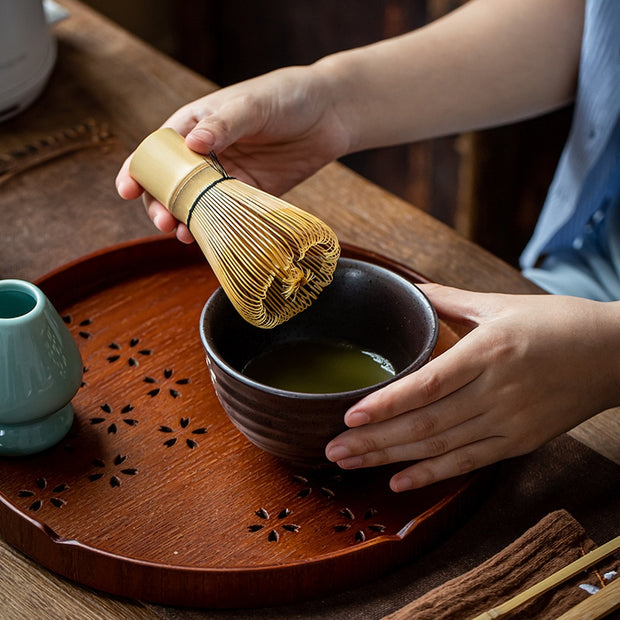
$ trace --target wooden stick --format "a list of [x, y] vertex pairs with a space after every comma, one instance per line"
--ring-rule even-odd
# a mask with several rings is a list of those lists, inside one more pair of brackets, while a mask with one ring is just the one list
[[554, 573], [545, 579], [505, 602], [497, 607], [485, 612], [472, 620], [494, 620], [511, 611], [526, 602], [552, 589], [563, 582], [591, 566], [620, 549], [620, 535]]
[[597, 592], [581, 602], [558, 618], [557, 620], [597, 620], [606, 616], [612, 612], [620, 608], [620, 577], [616, 577], [609, 585], [602, 588]]

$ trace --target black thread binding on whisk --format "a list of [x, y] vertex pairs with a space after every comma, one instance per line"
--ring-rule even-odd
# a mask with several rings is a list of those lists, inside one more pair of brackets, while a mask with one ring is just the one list
[[214, 181], [201, 191], [192, 204], [188, 212], [186, 224], [189, 229], [191, 219], [195, 208], [203, 196], [216, 185], [223, 181], [227, 180], [236, 179], [232, 176], [229, 176], [222, 165], [219, 161], [214, 151], [209, 152], [210, 163], [213, 168], [222, 174], [222, 177]]

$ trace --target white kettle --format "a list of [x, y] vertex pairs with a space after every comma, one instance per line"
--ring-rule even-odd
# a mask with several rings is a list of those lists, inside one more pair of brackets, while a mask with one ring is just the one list
[[56, 56], [56, 42], [51, 32], [41, 0], [0, 0], [0, 122], [18, 113], [33, 102], [43, 89], [55, 64]]

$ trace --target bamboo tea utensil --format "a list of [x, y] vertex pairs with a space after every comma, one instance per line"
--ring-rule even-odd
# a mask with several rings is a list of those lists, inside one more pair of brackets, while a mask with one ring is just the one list
[[620, 549], [620, 535], [554, 573], [528, 589], [496, 607], [477, 616], [472, 620], [494, 620], [512, 611], [526, 602], [552, 589]]
[[578, 604], [560, 616], [557, 620], [596, 620], [606, 617], [614, 611], [620, 609], [620, 578], [616, 577], [611, 583]]
[[144, 189], [165, 205], [178, 220], [185, 222], [198, 243], [229, 299], [243, 318], [262, 329], [275, 327], [308, 307], [331, 280], [340, 254], [339, 243], [333, 231], [318, 218], [284, 201], [228, 175], [213, 153], [204, 156], [191, 151], [178, 133], [169, 128], [162, 128], [149, 135], [134, 152], [130, 165], [130, 173]]

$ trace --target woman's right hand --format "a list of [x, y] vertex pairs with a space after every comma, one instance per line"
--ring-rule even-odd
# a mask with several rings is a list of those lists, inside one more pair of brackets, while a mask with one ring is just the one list
[[[326, 164], [348, 152], [350, 141], [347, 131], [333, 104], [330, 85], [324, 74], [317, 70], [315, 65], [301, 67], [288, 67], [216, 91], [184, 106], [172, 115], [163, 125], [174, 129], [184, 136], [188, 147], [202, 155], [215, 150], [228, 173], [270, 193], [279, 195], [311, 175]], [[180, 223], [158, 202], [145, 192], [144, 202], [150, 218], [161, 231], [170, 232], [176, 229], [178, 238], [186, 243], [193, 239], [185, 225]], [[116, 184], [119, 194], [126, 199], [137, 199], [144, 191], [129, 173], [129, 157], [117, 175]]]

